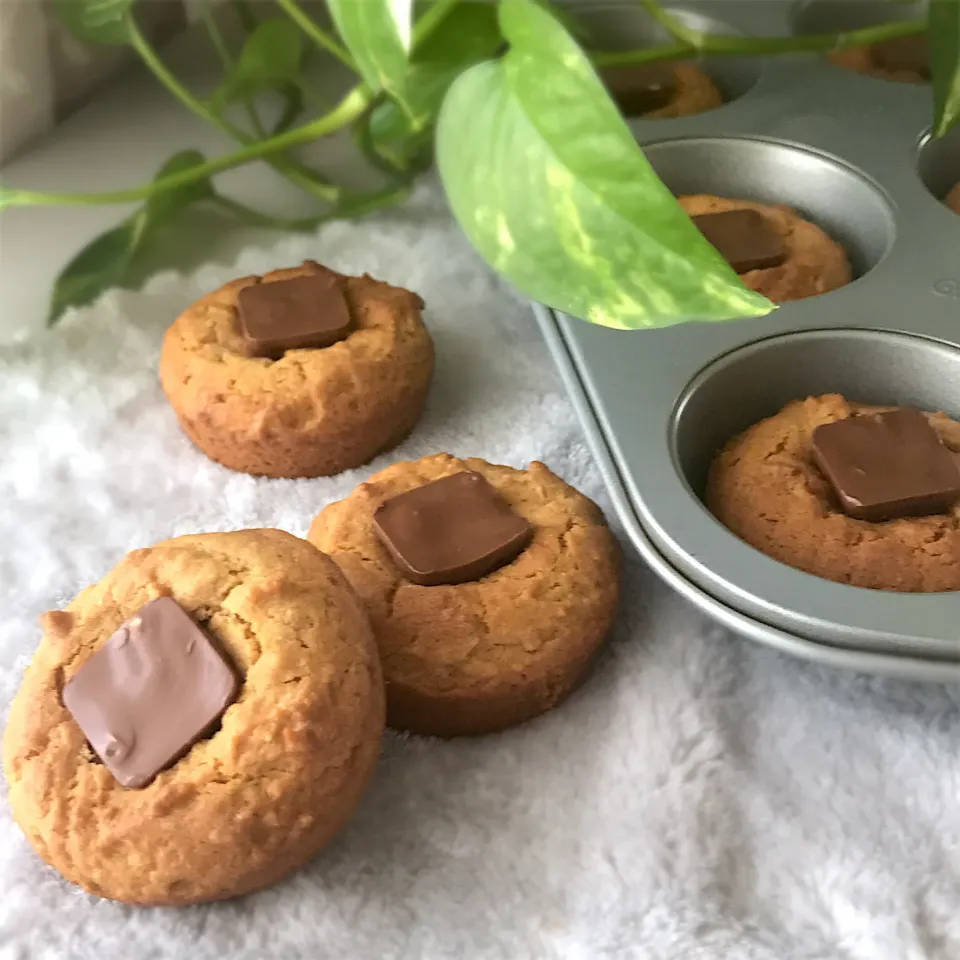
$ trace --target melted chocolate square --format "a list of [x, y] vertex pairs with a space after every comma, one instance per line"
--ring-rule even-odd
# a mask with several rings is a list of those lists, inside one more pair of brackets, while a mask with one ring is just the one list
[[831, 484], [844, 511], [855, 519], [880, 521], [948, 512], [960, 497], [960, 470], [953, 455], [921, 412], [910, 406], [889, 412], [851, 417], [819, 426], [814, 431], [812, 441], [815, 460]]
[[378, 536], [408, 580], [423, 585], [456, 584], [479, 579], [514, 559], [529, 543], [533, 533], [531, 525], [514, 511], [485, 478], [475, 472], [463, 471], [426, 484], [384, 502], [374, 513], [374, 526]]
[[238, 313], [243, 341], [246, 356], [279, 359], [287, 350], [326, 347], [344, 338], [351, 332], [352, 320], [347, 302], [338, 277], [330, 271], [318, 274], [271, 282], [263, 282], [243, 288], [238, 295]]
[[664, 64], [626, 64], [599, 68], [598, 75], [623, 114], [628, 117], [639, 116], [664, 107], [672, 98], [676, 90], [676, 79], [674, 71]]
[[704, 236], [718, 251], [737, 273], [742, 274], [755, 269], [763, 269], [781, 265], [786, 258], [787, 252], [783, 238], [770, 221], [755, 209], [742, 209], [694, 216], [692, 220]]
[[144, 787], [161, 771], [172, 764], [209, 731], [238, 694], [238, 677], [201, 627], [171, 598], [160, 598], [146, 604], [95, 652], [63, 687], [62, 700], [94, 750], [117, 781], [125, 787]]

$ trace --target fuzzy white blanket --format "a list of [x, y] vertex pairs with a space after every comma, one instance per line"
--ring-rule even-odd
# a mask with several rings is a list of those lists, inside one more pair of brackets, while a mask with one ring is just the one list
[[[269, 891], [234, 902], [190, 909], [132, 909], [72, 889], [31, 852], [0, 795], [0, 959], [90, 958], [417, 960], [642, 958], [648, 960], [956, 960], [960, 955], [960, 692], [953, 690], [827, 672], [765, 651], [708, 623], [634, 561], [627, 564], [623, 611], [606, 655], [587, 684], [555, 713], [509, 733], [460, 743], [388, 736], [380, 770], [349, 827], [309, 868]], [[412, 458], [441, 450], [519, 465], [537, 457], [606, 506], [595, 469], [527, 306], [492, 278], [430, 195], [422, 194], [409, 209], [360, 224], [336, 224], [314, 236], [247, 253], [233, 269], [208, 268], [189, 278], [161, 275], [139, 293], [114, 293], [30, 343], [0, 349], [0, 707], [4, 716], [39, 635], [35, 618], [103, 574], [129, 549], [180, 533], [272, 525], [303, 535], [314, 513], [393, 458]], [[186, 303], [232, 276], [300, 261], [309, 256], [421, 291], [438, 350], [437, 379], [424, 421], [400, 450], [362, 470], [311, 482], [256, 480], [211, 464], [182, 437], [158, 387], [155, 369], [162, 331]]]

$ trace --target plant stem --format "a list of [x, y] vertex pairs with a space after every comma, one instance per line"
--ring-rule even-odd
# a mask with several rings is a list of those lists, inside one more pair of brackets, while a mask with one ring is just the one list
[[275, 217], [258, 211], [230, 198], [220, 195], [213, 198], [213, 202], [239, 219], [253, 225], [269, 229], [290, 230], [303, 232], [312, 230], [324, 223], [332, 220], [357, 216], [398, 203], [407, 197], [410, 189], [408, 185], [404, 184], [361, 195], [356, 195], [321, 215], [304, 218], [287, 218]]
[[[833, 34], [816, 34], [787, 37], [752, 37], [718, 36], [696, 33], [695, 42], [684, 42], [629, 51], [593, 51], [590, 58], [599, 66], [607, 66], [684, 58], [696, 53], [714, 56], [735, 56], [770, 55], [800, 52], [826, 52], [854, 48], [921, 33], [926, 29], [923, 21], [904, 21]], [[684, 32], [694, 39], [684, 26]]]
[[356, 120], [364, 111], [370, 99], [370, 93], [361, 85], [350, 91], [332, 111], [320, 118], [266, 140], [252, 143], [235, 152], [150, 183], [124, 190], [90, 194], [46, 193], [6, 188], [0, 192], [0, 206], [21, 206], [32, 205], [55, 206], [60, 205], [83, 206], [132, 202], [188, 184], [245, 164], [251, 161], [265, 158], [325, 136]]
[[142, 34], [133, 18], [128, 16], [127, 21], [130, 43], [153, 74], [172, 94], [194, 114], [232, 136], [236, 135], [236, 131], [187, 90], [168, 69]]
[[241, 221], [255, 226], [286, 231], [307, 231], [316, 226], [323, 218], [319, 216], [303, 218], [285, 218], [272, 216], [258, 211], [228, 197], [217, 195], [210, 202], [235, 216]]
[[[250, 145], [255, 142], [250, 136], [210, 109], [187, 89], [166, 66], [140, 32], [132, 17], [128, 17], [128, 25], [131, 44], [154, 75], [175, 97], [195, 115], [218, 128], [227, 135], [245, 145]], [[294, 183], [324, 202], [337, 202], [341, 191], [301, 165], [280, 157], [276, 157], [268, 162]]]
[[396, 157], [390, 155], [377, 148], [373, 141], [370, 128], [370, 122], [375, 109], [385, 100], [385, 96], [382, 92], [377, 94], [365, 113], [353, 129], [354, 141], [369, 164], [392, 180], [400, 182], [409, 182], [411, 178], [410, 172], [405, 164]]
[[[200, 16], [204, 23], [213, 46], [226, 75], [230, 75], [234, 69], [235, 63], [217, 23], [215, 15], [211, 11], [210, 0], [203, 0], [200, 6]], [[266, 136], [266, 131], [263, 126], [253, 103], [249, 98], [244, 100], [244, 108], [253, 129], [258, 136], [262, 138]]]
[[692, 57], [692, 49], [687, 44], [672, 44], [662, 46], [620, 51], [588, 51], [591, 61], [597, 66], [615, 66], [627, 64], [637, 64], [658, 61], [674, 60]]
[[650, 16], [659, 24], [667, 30], [669, 34], [682, 44], [699, 50], [703, 35], [667, 13], [657, 0], [640, 0], [641, 4]]
[[348, 52], [313, 21], [297, 4], [294, 0], [275, 0], [278, 4], [295, 23], [321, 48], [332, 54], [350, 69], [356, 72], [356, 67]]

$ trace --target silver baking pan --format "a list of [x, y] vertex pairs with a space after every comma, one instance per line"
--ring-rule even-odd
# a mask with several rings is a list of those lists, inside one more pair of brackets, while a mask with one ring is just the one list
[[[837, 665], [928, 679], [960, 679], [960, 593], [908, 594], [862, 589], [820, 579], [772, 560], [728, 532], [700, 502], [709, 463], [728, 438], [800, 397], [835, 392], [868, 404], [910, 404], [960, 417], [960, 219], [941, 200], [960, 176], [960, 128], [941, 141], [929, 142], [930, 90], [925, 86], [889, 82], [845, 71], [814, 56], [703, 64], [732, 100], [717, 110], [678, 120], [631, 121], [631, 127], [661, 179], [676, 193], [710, 193], [792, 206], [846, 246], [857, 278], [841, 290], [787, 304], [765, 319], [718, 324], [688, 324], [652, 332], [603, 329], [538, 306], [535, 312], [577, 405], [627, 532], [646, 559], [673, 585], [732, 628], [777, 647]], [[691, 21], [746, 34], [828, 31], [916, 13], [910, 4], [828, 0], [800, 3], [715, 0], [681, 7]], [[599, 5], [577, 11], [596, 41], [606, 31], [623, 45], [657, 39], [644, 14], [630, 5]]]

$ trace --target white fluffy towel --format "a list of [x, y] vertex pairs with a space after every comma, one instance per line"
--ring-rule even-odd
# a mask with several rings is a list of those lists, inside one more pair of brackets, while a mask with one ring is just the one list
[[[274, 888], [231, 903], [179, 909], [137, 909], [99, 900], [66, 884], [31, 851], [0, 795], [0, 959], [5, 960], [174, 958], [178, 960], [541, 960], [957, 960], [960, 956], [960, 691], [823, 670], [779, 656], [726, 633], [674, 596], [634, 559], [625, 567], [625, 599], [616, 630], [593, 675], [571, 700], [543, 718], [497, 736], [447, 742], [389, 734], [378, 773], [350, 825], [310, 866]], [[5, 715], [39, 637], [37, 617], [106, 573], [130, 549], [187, 532], [273, 525], [303, 536], [314, 513], [393, 460], [446, 451], [519, 466], [537, 458], [608, 508], [595, 468], [527, 305], [484, 268], [431, 192], [400, 211], [247, 252], [232, 268], [208, 267], [191, 277], [159, 275], [140, 292], [117, 292], [68, 317], [58, 329], [0, 352], [0, 711]], [[439, 361], [425, 419], [401, 448], [367, 467], [325, 480], [275, 481], [234, 474], [205, 459], [182, 435], [157, 383], [156, 367], [162, 332], [188, 302], [232, 277], [309, 259], [410, 287], [423, 295]]]

